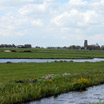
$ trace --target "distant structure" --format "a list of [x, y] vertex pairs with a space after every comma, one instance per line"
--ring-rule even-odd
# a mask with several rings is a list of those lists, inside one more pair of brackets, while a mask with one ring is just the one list
[[88, 45], [88, 41], [86, 39], [84, 42], [84, 47], [86, 51]]
[[25, 44], [24, 47], [27, 48], [32, 48], [31, 44]]

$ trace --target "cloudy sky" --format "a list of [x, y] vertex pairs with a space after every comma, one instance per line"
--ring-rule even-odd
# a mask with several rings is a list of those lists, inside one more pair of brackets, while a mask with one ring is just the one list
[[99, 45], [104, 45], [104, 0], [0, 0], [0, 44], [4, 43], [7, 44], [22, 44], [29, 43], [33, 45], [31, 46], [41, 46], [45, 47], [50, 46], [60, 46], [79, 45], [83, 45], [83, 41], [86, 39], [88, 40], [89, 44], [94, 44], [99, 43]]

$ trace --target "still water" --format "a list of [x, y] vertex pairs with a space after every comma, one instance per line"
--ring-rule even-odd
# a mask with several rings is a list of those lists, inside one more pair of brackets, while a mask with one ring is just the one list
[[85, 61], [90, 62], [95, 62], [104, 61], [104, 58], [96, 58], [92, 59], [0, 59], [0, 63], [12, 62], [12, 63], [25, 62], [35, 62], [39, 63], [46, 62], [53, 62], [57, 60], [58, 61], [63, 60], [64, 61], [68, 61], [81, 62], [87, 62]]
[[100, 86], [96, 86], [88, 88], [86, 91], [80, 92], [71, 92], [59, 95], [59, 96], [55, 98], [55, 97], [46, 98], [39, 100], [41, 101], [37, 101], [26, 103], [21, 103], [24, 104], [87, 104], [95, 102], [98, 102], [100, 98], [102, 103], [104, 100], [104, 85], [98, 85]]

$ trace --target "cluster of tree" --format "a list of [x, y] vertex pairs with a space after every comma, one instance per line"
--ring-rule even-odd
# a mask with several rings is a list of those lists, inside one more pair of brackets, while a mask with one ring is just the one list
[[47, 49], [67, 49], [69, 48], [65, 46], [63, 47], [47, 47]]
[[2, 44], [1, 43], [0, 48], [15, 48], [17, 47], [13, 44]]
[[[97, 44], [92, 44], [94, 45], [87, 45], [87, 47], [76, 45], [72, 45], [68, 47], [64, 46], [65, 47], [47, 47], [47, 49], [72, 49], [75, 50], [73, 49], [80, 50], [87, 50], [85, 49], [90, 50], [104, 50], [104, 45], [101, 46]], [[0, 48], [32, 48], [31, 44], [20, 45], [8, 44], [2, 44], [1, 43]], [[44, 47], [41, 47], [37, 46], [33, 48], [40, 48], [44, 49]]]
[[31, 44], [20, 45], [8, 44], [2, 44], [1, 43], [0, 48], [32, 48]]
[[78, 45], [72, 45], [67, 48], [72, 49], [82, 49], [85, 48]]
[[80, 50], [104, 50], [104, 45], [100, 46], [98, 44], [94, 44], [92, 45], [88, 45], [87, 47], [76, 45], [72, 45], [68, 47], [64, 46], [65, 47], [47, 47], [47, 49], [68, 49], [75, 50], [73, 49]]
[[97, 44], [92, 44], [94, 45], [88, 45], [86, 48], [84, 47], [72, 45], [73, 46], [69, 46], [69, 49], [73, 49], [86, 50], [84, 49], [89, 50], [104, 50], [104, 45], [101, 46]]

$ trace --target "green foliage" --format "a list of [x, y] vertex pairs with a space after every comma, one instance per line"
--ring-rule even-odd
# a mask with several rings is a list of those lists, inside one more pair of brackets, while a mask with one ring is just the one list
[[75, 62], [72, 60], [68, 61], [71, 62]]
[[79, 79], [75, 82], [72, 83], [73, 89], [76, 90], [85, 90], [88, 85], [89, 87], [89, 80], [84, 78], [81, 78]]

